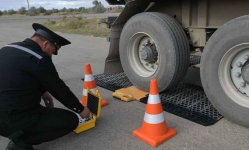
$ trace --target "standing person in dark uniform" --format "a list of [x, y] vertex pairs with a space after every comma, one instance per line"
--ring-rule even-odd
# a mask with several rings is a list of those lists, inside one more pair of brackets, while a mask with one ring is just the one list
[[[77, 98], [59, 77], [51, 58], [53, 53], [56, 55], [60, 47], [66, 45], [71, 44], [69, 41], [53, 32], [40, 24], [34, 23], [33, 27], [36, 32], [32, 37], [21, 42], [9, 44], [0, 49], [0, 136], [7, 137], [11, 140], [7, 146], [6, 150], [33, 150], [32, 145], [37, 145], [45, 142], [54, 140], [67, 134], [74, 130], [78, 126], [79, 120], [76, 114], [77, 113], [83, 118], [89, 117], [90, 110], [81, 104]], [[51, 95], [72, 111], [58, 108], [54, 108], [54, 104]], [[44, 100], [46, 107], [40, 105], [41, 98]]]

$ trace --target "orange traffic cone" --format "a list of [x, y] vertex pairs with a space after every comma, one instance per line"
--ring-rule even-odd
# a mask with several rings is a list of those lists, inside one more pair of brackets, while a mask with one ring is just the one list
[[[86, 65], [85, 63], [85, 76], [83, 86], [83, 93], [82, 97], [81, 102], [84, 106], [86, 106], [87, 96], [87, 88], [91, 90], [94, 93], [96, 93], [97, 89], [97, 85], [95, 80], [92, 74], [91, 66], [88, 62]], [[109, 104], [108, 103], [108, 102], [102, 99], [101, 102], [101, 106], [103, 107]]]
[[142, 122], [142, 127], [133, 131], [133, 135], [138, 138], [142, 140], [150, 145], [155, 147], [159, 145], [177, 134], [175, 130], [167, 127], [167, 125], [163, 114], [163, 110], [160, 98], [158, 92], [157, 81], [156, 79], [152, 79], [150, 85], [150, 92], [148, 100], [146, 107], [146, 111], [144, 117], [143, 124]]

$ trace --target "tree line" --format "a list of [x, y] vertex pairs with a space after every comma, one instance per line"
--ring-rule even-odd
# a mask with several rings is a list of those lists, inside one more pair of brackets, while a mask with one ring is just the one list
[[[1, 11], [0, 9], [0, 16], [3, 15], [9, 15], [18, 14], [23, 15], [34, 16], [38, 15], [42, 13], [44, 15], [50, 15], [56, 13], [66, 13], [64, 14], [73, 13], [102, 13], [106, 11], [108, 9], [104, 7], [102, 3], [96, 0], [93, 0], [92, 4], [94, 5], [93, 7], [89, 8], [84, 7], [76, 8], [67, 8], [65, 7], [61, 9], [55, 9], [55, 8], [48, 10], [42, 7], [37, 7], [39, 8], [34, 7], [34, 6], [29, 9], [29, 10], [24, 7], [22, 7], [17, 10], [12, 9]], [[122, 6], [118, 6], [114, 9], [123, 10], [123, 8]]]

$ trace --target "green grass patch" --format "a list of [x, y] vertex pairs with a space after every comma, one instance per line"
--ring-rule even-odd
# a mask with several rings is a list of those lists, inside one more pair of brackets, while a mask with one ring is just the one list
[[43, 24], [45, 25], [45, 26], [54, 31], [56, 31], [66, 33], [77, 34], [90, 36], [99, 37], [106, 37], [110, 34], [110, 30], [107, 28], [105, 24], [98, 24], [97, 22], [98, 18], [88, 19], [80, 17], [78, 17], [68, 18], [64, 16], [59, 20], [49, 20]]

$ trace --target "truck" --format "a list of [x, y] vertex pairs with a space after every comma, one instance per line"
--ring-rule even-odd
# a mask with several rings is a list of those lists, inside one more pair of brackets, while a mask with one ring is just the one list
[[158, 87], [161, 92], [169, 89], [181, 82], [189, 69], [190, 54], [198, 49], [201, 51], [201, 61], [198, 68], [202, 86], [208, 98], [217, 110], [227, 119], [235, 123], [245, 127], [249, 127], [249, 26], [249, 1], [241, 0], [105, 0], [111, 5], [125, 5], [124, 9], [110, 26], [110, 42], [109, 53], [105, 62], [105, 74], [111, 74], [124, 71], [128, 78], [138, 89], [149, 91], [150, 80], [154, 78], [158, 80]]

